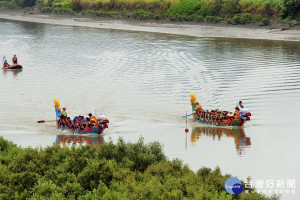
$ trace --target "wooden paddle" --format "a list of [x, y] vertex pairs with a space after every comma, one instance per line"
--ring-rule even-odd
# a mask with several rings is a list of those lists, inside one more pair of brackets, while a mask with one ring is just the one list
[[39, 123], [52, 122], [57, 121], [55, 120], [41, 120], [36, 123]]

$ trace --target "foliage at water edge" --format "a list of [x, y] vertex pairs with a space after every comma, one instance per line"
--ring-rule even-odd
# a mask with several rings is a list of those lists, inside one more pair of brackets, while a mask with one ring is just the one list
[[260, 22], [261, 25], [269, 25], [271, 20], [275, 20], [279, 21], [286, 20], [296, 20], [300, 21], [300, 0], [4, 0], [0, 0], [0, 7], [21, 8], [35, 7], [46, 13], [67, 13], [69, 14], [80, 13], [84, 15], [99, 17], [110, 17], [123, 19], [154, 20], [189, 21], [217, 23], [223, 21], [233, 24], [244, 24]]
[[222, 175], [218, 167], [214, 170], [205, 167], [200, 169], [195, 173], [191, 170], [178, 159], [169, 161], [163, 153], [162, 147], [159, 143], [155, 142], [145, 145], [142, 138], [136, 143], [125, 143], [123, 139], [119, 139], [115, 145], [112, 141], [101, 145], [73, 147], [66, 147], [62, 148], [54, 145], [46, 148], [21, 148], [10, 142], [0, 137], [0, 199], [96, 199], [219, 199], [223, 200], [238, 199], [277, 199], [277, 196], [270, 198], [256, 192], [252, 189], [239, 195], [231, 195], [226, 192], [224, 188], [224, 184], [226, 180], [231, 175]]

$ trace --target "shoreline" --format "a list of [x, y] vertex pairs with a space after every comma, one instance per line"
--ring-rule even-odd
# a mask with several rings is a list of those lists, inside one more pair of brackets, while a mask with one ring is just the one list
[[104, 29], [140, 32], [160, 33], [165, 34], [188, 36], [200, 38], [222, 38], [245, 39], [271, 40], [278, 41], [287, 41], [300, 42], [300, 28], [298, 27], [287, 28], [282, 26], [268, 26], [262, 27], [250, 25], [237, 25], [211, 24], [181, 23], [164, 22], [138, 21], [117, 20], [111, 19], [92, 18], [83, 16], [57, 15], [54, 14], [48, 15], [40, 13], [24, 13], [24, 11], [13, 11], [9, 10], [5, 11], [1, 10], [0, 19], [30, 22], [59, 25], [84, 27]]

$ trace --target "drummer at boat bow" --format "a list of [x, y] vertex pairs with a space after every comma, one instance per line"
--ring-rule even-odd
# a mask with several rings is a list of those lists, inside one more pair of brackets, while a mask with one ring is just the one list
[[67, 118], [67, 114], [66, 109], [64, 106], [63, 109], [61, 113], [62, 119], [66, 119]]
[[12, 59], [13, 65], [17, 65], [17, 58], [15, 54], [14, 57]]

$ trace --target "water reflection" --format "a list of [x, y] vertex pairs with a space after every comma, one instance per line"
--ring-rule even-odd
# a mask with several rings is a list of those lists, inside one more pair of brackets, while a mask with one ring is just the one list
[[29, 22], [25, 23], [20, 21], [14, 21], [15, 25], [19, 27], [18, 28], [20, 31], [21, 29], [23, 33], [27, 35], [30, 35], [38, 37], [38, 39], [42, 38], [44, 35], [46, 28], [45, 30], [46, 25], [38, 23]]
[[57, 135], [56, 138], [56, 144], [62, 147], [76, 145], [85, 145], [87, 144], [92, 145], [97, 144], [101, 144], [105, 141], [104, 140], [103, 136], [99, 135], [83, 135]]
[[17, 76], [21, 71], [22, 73], [22, 69], [18, 70], [1, 70], [3, 71], [3, 75], [5, 76], [9, 74], [13, 74], [14, 77], [18, 77]]
[[214, 141], [217, 138], [219, 142], [223, 136], [232, 137], [234, 138], [234, 140], [237, 152], [240, 155], [242, 155], [245, 149], [245, 148], [249, 148], [251, 146], [251, 142], [250, 137], [246, 136], [244, 128], [240, 128], [230, 129], [226, 128], [210, 127], [194, 127], [191, 134], [191, 141], [192, 145], [196, 145], [196, 142], [201, 139], [200, 138], [204, 136], [208, 137], [212, 137]]

